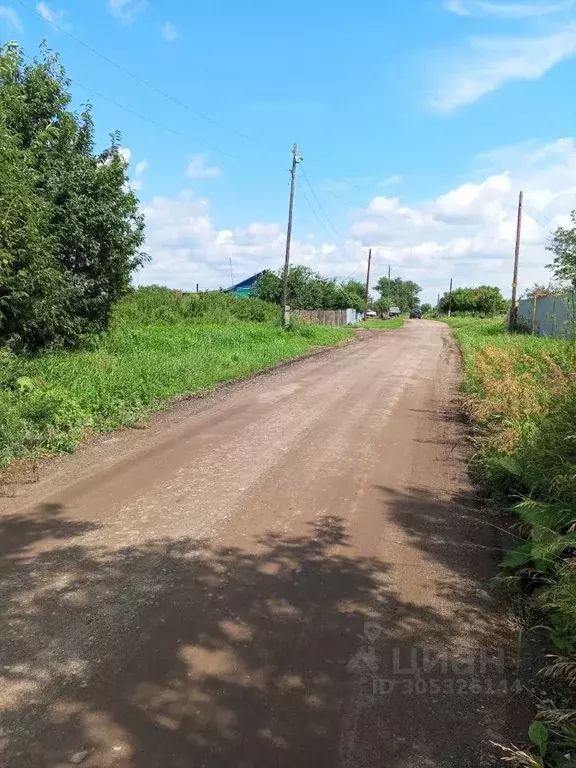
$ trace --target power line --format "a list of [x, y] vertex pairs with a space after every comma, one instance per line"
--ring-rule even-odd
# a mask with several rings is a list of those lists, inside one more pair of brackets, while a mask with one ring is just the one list
[[70, 82], [84, 89], [90, 93], [113, 104], [119, 108], [147, 122], [156, 127], [171, 133], [183, 139], [187, 142], [192, 142], [207, 149], [237, 160], [242, 159], [236, 155], [207, 144], [178, 131], [168, 126], [164, 125], [129, 107], [115, 100], [76, 80], [69, 78]]
[[298, 178], [296, 182], [299, 188], [303, 195], [306, 202], [321, 226], [329, 237], [332, 237], [332, 233], [329, 231], [324, 222], [319, 216], [309, 199], [304, 188], [299, 179]]
[[253, 142], [266, 144], [274, 150], [274, 146], [243, 132], [236, 129], [198, 110], [156, 86], [104, 54], [52, 20], [47, 18], [35, 9], [31, 7], [21, 0], [15, 0], [18, 4], [79, 44], [92, 53], [140, 83], [173, 102], [186, 109], [197, 116], [215, 125], [217, 125], [241, 137]]
[[336, 235], [338, 236], [339, 234], [330, 219], [322, 205], [305, 171], [304, 167], [302, 167], [302, 173], [316, 201], [326, 220]]
[[[548, 223], [544, 224], [539, 217], [535, 212], [530, 206], [528, 211], [530, 216], [536, 220], [540, 226], [544, 229], [548, 229], [554, 226], [552, 219], [545, 214], [541, 212], [541, 214]], [[524, 208], [526, 209], [526, 205], [524, 202]]]
[[[241, 159], [236, 155], [232, 154], [213, 146], [200, 141], [175, 129], [160, 123], [153, 119], [131, 108], [72, 78], [68, 78], [69, 82], [106, 101], [162, 130], [166, 131], [183, 139], [187, 142], [193, 142], [204, 148], [221, 154], [237, 160]], [[31, 64], [36, 64], [35, 60], [28, 56], [24, 55], [23, 58]]]
[[335, 198], [355, 207], [360, 208], [367, 210], [371, 210], [370, 207], [351, 200], [340, 195], [318, 184], [316, 184], [317, 187], [323, 191], [323, 192], [332, 196]]
[[363, 265], [363, 262], [361, 262], [347, 277], [343, 278], [343, 282], [345, 282], [351, 279], [360, 269]]

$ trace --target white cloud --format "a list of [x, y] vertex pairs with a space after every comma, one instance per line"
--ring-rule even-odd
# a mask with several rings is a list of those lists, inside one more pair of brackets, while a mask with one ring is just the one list
[[[277, 223], [254, 222], [243, 228], [218, 230], [213, 224], [210, 213], [210, 202], [205, 198], [196, 196], [191, 190], [181, 192], [176, 198], [155, 197], [142, 208], [147, 220], [147, 240], [145, 249], [153, 259], [136, 277], [139, 284], [160, 284], [192, 290], [198, 282], [203, 289], [215, 289], [229, 284], [229, 258], [232, 259], [235, 277], [240, 280], [266, 268], [277, 269], [283, 263], [285, 247], [285, 234]], [[325, 274], [347, 275], [353, 271], [362, 257], [359, 244], [350, 240], [340, 247], [332, 243], [312, 244], [307, 238], [304, 242], [294, 239], [292, 243], [292, 258], [294, 263], [309, 265]]]
[[[135, 192], [139, 192], [143, 189], [144, 183], [143, 176], [148, 167], [147, 161], [143, 160], [136, 163], [134, 170], [134, 176], [128, 185], [131, 190]], [[131, 157], [131, 153], [128, 149], [128, 158]], [[129, 159], [126, 161], [129, 162]]]
[[458, 15], [465, 16], [475, 16], [480, 15], [512, 19], [525, 19], [553, 15], [569, 10], [575, 6], [576, 0], [564, 0], [564, 2], [542, 3], [529, 3], [489, 2], [482, 0], [446, 0], [445, 5], [446, 9]]
[[118, 151], [120, 155], [123, 159], [125, 163], [129, 164], [131, 161], [132, 156], [132, 152], [131, 149], [127, 148], [119, 148]]
[[111, 14], [122, 21], [129, 22], [133, 21], [137, 14], [145, 10], [148, 5], [148, 0], [107, 0], [107, 7]]
[[39, 2], [36, 6], [37, 11], [44, 19], [50, 23], [67, 29], [70, 26], [63, 23], [66, 15], [65, 11], [61, 9], [53, 9], [45, 2]]
[[[494, 166], [497, 157], [499, 167], [482, 176], [477, 169], [473, 178], [430, 199], [407, 203], [398, 197], [378, 196], [373, 198], [368, 209], [354, 214], [353, 223], [344, 244], [310, 238], [307, 231], [302, 240], [293, 240], [293, 263], [305, 264], [327, 276], [347, 276], [363, 264], [368, 247], [373, 249], [374, 284], [392, 264], [393, 274], [414, 280], [424, 287], [423, 300], [434, 300], [438, 291], [444, 292], [453, 276], [456, 285], [476, 285], [486, 283], [500, 286], [505, 294], [509, 295], [516, 223], [517, 196], [520, 189], [525, 190], [525, 209], [520, 270], [520, 289], [524, 289], [536, 281], [547, 281], [548, 275], [545, 265], [551, 260], [544, 247], [549, 232], [563, 221], [575, 205], [576, 185], [576, 142], [569, 137], [543, 145], [521, 145], [491, 153]], [[213, 224], [209, 200], [186, 190], [174, 198], [155, 197], [144, 206], [147, 223], [147, 249], [153, 260], [137, 277], [142, 284], [158, 283], [190, 289], [198, 282], [202, 288], [217, 288], [229, 284], [229, 257], [233, 260], [235, 278], [240, 280], [265, 268], [277, 269], [284, 259], [285, 235], [282, 226], [272, 222], [255, 222], [238, 229], [219, 229]]]
[[517, 198], [520, 189], [525, 189], [525, 208], [520, 276], [521, 289], [548, 278], [545, 266], [550, 260], [545, 245], [549, 232], [562, 222], [575, 203], [576, 185], [576, 143], [566, 138], [539, 147], [525, 146], [522, 158], [514, 147], [491, 154], [503, 165], [509, 153], [510, 164], [482, 179], [465, 183], [429, 200], [410, 206], [403, 205], [398, 198], [374, 198], [368, 211], [357, 217], [350, 234], [353, 239], [373, 248], [376, 264], [392, 264], [399, 274], [414, 279], [426, 288], [425, 296], [430, 301], [454, 277], [456, 285], [497, 284], [509, 296], [516, 224]]
[[0, 20], [4, 20], [14, 27], [17, 31], [21, 32], [23, 31], [23, 27], [17, 14], [15, 10], [9, 7], [4, 6], [0, 6]]
[[537, 80], [563, 60], [573, 57], [576, 53], [576, 23], [570, 23], [560, 31], [541, 37], [495, 38], [470, 38], [463, 54], [455, 56], [451, 62], [445, 62], [445, 71], [431, 96], [430, 103], [433, 108], [441, 112], [449, 112], [461, 106], [472, 103], [486, 94], [499, 88], [508, 82], [515, 80]]
[[164, 39], [168, 42], [172, 42], [176, 40], [179, 36], [179, 32], [177, 28], [174, 24], [170, 22], [166, 22], [162, 28], [162, 35]]
[[198, 154], [191, 157], [187, 169], [186, 175], [190, 178], [196, 179], [209, 178], [215, 178], [221, 175], [221, 170], [219, 167], [215, 166], [206, 165], [206, 155], [202, 154]]

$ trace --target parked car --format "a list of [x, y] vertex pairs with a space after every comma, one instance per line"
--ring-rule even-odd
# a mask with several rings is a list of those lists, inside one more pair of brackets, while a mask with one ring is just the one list
[[377, 312], [373, 310], [367, 310], [366, 313], [366, 318], [377, 318]]
[[410, 318], [413, 319], [422, 319], [423, 314], [420, 308], [415, 308], [411, 310], [410, 314]]
[[399, 307], [390, 307], [389, 312], [389, 318], [398, 317], [401, 315], [401, 311]]

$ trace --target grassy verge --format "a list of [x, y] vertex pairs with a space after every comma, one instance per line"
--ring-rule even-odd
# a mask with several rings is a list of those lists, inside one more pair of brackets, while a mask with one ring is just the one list
[[302, 354], [315, 346], [336, 344], [353, 334], [351, 329], [308, 325], [288, 331], [267, 323], [231, 323], [224, 325], [202, 325], [182, 322], [164, 323], [135, 327], [122, 322], [88, 350], [48, 354], [32, 359], [24, 359], [0, 350], [0, 468], [15, 459], [60, 451], [71, 451], [89, 431], [106, 431], [135, 423], [174, 396], [203, 392], [218, 383], [240, 378]]
[[530, 738], [533, 743], [530, 753], [510, 752], [511, 765], [561, 767], [576, 766], [576, 555], [576, 383], [574, 349], [568, 342], [507, 333], [501, 320], [483, 320], [456, 318], [448, 321], [461, 345], [465, 363], [464, 389], [468, 397], [468, 407], [476, 426], [477, 451], [474, 466], [488, 493], [512, 506], [521, 522], [518, 527], [519, 543], [505, 558], [501, 566], [502, 582], [525, 596], [537, 613], [539, 624], [547, 628], [553, 652], [548, 666], [542, 671], [551, 698], [540, 705], [537, 720], [530, 730]]
[[369, 329], [379, 329], [388, 330], [400, 328], [404, 325], [404, 320], [401, 318], [394, 318], [389, 320], [373, 319], [368, 319], [362, 322], [358, 327]]

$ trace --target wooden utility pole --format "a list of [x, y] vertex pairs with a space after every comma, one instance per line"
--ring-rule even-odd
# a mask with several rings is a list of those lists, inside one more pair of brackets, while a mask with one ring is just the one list
[[388, 296], [388, 311], [389, 313], [391, 302], [391, 267], [389, 264], [388, 271], [388, 292], [387, 290]]
[[292, 233], [293, 215], [294, 201], [296, 178], [296, 172], [297, 166], [301, 159], [298, 153], [297, 143], [294, 143], [292, 151], [293, 159], [292, 158], [290, 197], [287, 232], [285, 260], [283, 278], [283, 301], [282, 322], [284, 327], [289, 326], [288, 289], [288, 282], [290, 263], [290, 254]]
[[440, 293], [439, 292], [437, 298], [436, 313], [438, 317], [440, 314]]
[[448, 317], [451, 317], [452, 302], [453, 284], [453, 280], [452, 277], [450, 281], [449, 302], [448, 313]]
[[365, 292], [365, 297], [366, 307], [364, 316], [366, 320], [368, 306], [369, 296], [369, 290], [371, 267], [372, 253], [372, 249], [369, 249], [367, 270], [367, 274]]
[[234, 281], [233, 272], [232, 259], [230, 256], [229, 259], [230, 272], [231, 286], [231, 291], [234, 287]]
[[509, 319], [509, 327], [511, 331], [515, 327], [517, 318], [517, 306], [516, 308], [518, 274], [520, 249], [523, 203], [523, 191], [520, 191], [519, 196], [517, 220], [517, 225], [515, 251], [513, 276], [512, 289], [512, 295]]

